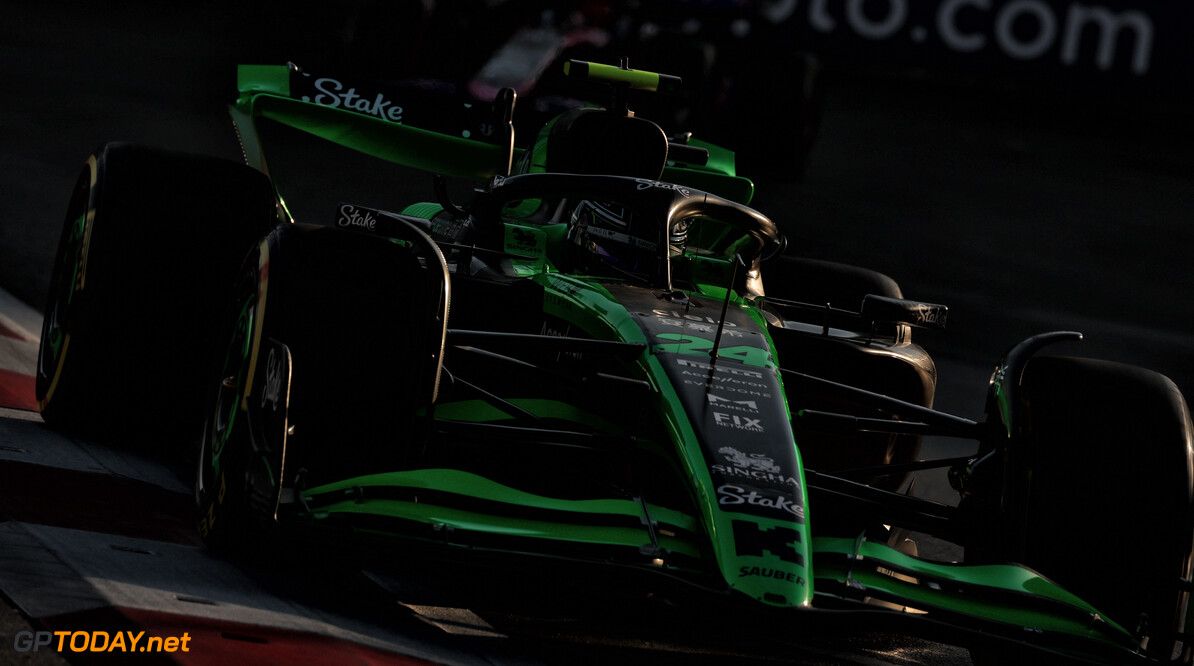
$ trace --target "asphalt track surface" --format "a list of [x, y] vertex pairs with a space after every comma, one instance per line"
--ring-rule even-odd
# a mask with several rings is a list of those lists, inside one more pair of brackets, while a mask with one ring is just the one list
[[[46, 430], [29, 410], [28, 385], [38, 323], [67, 194], [86, 155], [105, 140], [127, 140], [236, 159], [239, 152], [222, 107], [231, 94], [235, 62], [282, 62], [311, 43], [271, 37], [259, 40], [266, 12], [222, 2], [166, 11], [156, 6], [5, 4], [0, 25], [0, 78], [7, 92], [0, 120], [0, 288], [0, 343], [0, 590], [13, 607], [0, 616], [0, 662], [49, 663], [57, 655], [14, 651], [14, 637], [23, 630], [127, 629], [193, 637], [192, 664], [235, 656], [259, 660], [330, 655], [362, 663], [573, 663], [580, 662], [906, 664], [969, 663], [960, 649], [884, 634], [824, 638], [797, 648], [751, 645], [709, 631], [703, 640], [674, 628], [646, 641], [602, 624], [496, 614], [486, 619], [396, 573], [324, 581], [224, 562], [201, 550], [188, 523], [188, 473], [174, 463], [64, 438]], [[802, 183], [761, 185], [754, 204], [781, 224], [802, 255], [867, 266], [896, 277], [907, 296], [951, 306], [950, 331], [916, 333], [934, 354], [941, 373], [937, 407], [981, 419], [986, 378], [1002, 351], [1023, 337], [1048, 330], [1080, 330], [1087, 340], [1061, 351], [1124, 361], [1163, 371], [1194, 396], [1194, 278], [1188, 266], [1194, 245], [1194, 159], [1184, 150], [1190, 136], [1131, 106], [1110, 112], [1098, 103], [1003, 95], [916, 80], [851, 76], [835, 80], [828, 96], [823, 127]], [[310, 36], [309, 24], [283, 21], [280, 33]], [[922, 494], [949, 499], [943, 484], [923, 483]], [[958, 452], [953, 442], [930, 442], [928, 454]]]

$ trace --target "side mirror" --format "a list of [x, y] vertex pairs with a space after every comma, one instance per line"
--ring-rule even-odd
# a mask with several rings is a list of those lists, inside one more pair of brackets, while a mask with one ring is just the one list
[[868, 294], [864, 297], [860, 312], [863, 318], [875, 322], [887, 322], [907, 324], [913, 326], [941, 330], [945, 330], [948, 312], [947, 306]]

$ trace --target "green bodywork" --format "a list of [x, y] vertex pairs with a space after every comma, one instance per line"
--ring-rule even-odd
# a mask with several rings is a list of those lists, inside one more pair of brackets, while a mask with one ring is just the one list
[[[670, 345], [647, 333], [638, 316], [600, 279], [562, 273], [554, 257], [564, 243], [565, 225], [541, 225], [509, 220], [502, 241], [517, 275], [542, 287], [544, 313], [567, 322], [593, 339], [644, 344], [644, 351], [628, 364], [633, 376], [650, 386], [649, 406], [662, 422], [668, 441], [640, 443], [669, 453], [688, 486], [692, 510], [657, 504], [642, 498], [561, 499], [518, 489], [473, 472], [445, 468], [384, 471], [299, 490], [298, 502], [278, 517], [318, 523], [348, 516], [372, 518], [360, 531], [448, 548], [511, 551], [610, 562], [692, 578], [703, 586], [776, 608], [831, 608], [889, 612], [940, 622], [1110, 662], [1130, 661], [1137, 653], [1131, 630], [1103, 619], [1095, 609], [1034, 572], [1016, 564], [972, 566], [930, 562], [863, 539], [817, 537], [817, 507], [809, 503], [803, 472], [795, 473], [795, 500], [809, 512], [798, 520], [737, 511], [720, 502], [707, 451], [700, 444], [700, 427], [665, 367], [678, 359], [709, 360], [709, 348], [679, 334]], [[287, 67], [241, 66], [238, 97], [232, 112], [249, 164], [269, 172], [255, 129], [259, 118], [276, 121], [372, 156], [436, 173], [485, 181], [499, 174], [503, 151], [494, 145], [292, 98]], [[727, 343], [717, 363], [779, 378], [766, 318], [752, 299], [724, 287], [724, 283], [692, 281], [689, 296], [720, 304], [728, 296], [728, 308], [753, 326], [762, 342], [735, 355]], [[669, 165], [661, 179], [748, 203], [754, 186], [733, 174], [732, 153], [710, 145], [707, 166]], [[600, 416], [569, 403], [539, 398], [515, 403], [536, 416], [578, 424], [614, 435], [624, 435]], [[511, 415], [479, 400], [436, 404], [435, 418], [458, 423], [502, 424]], [[692, 275], [726, 276], [730, 270], [731, 256], [689, 256], [687, 260], [713, 270], [691, 270]], [[402, 213], [432, 219], [443, 209], [436, 204], [416, 204]], [[800, 461], [790, 423], [769, 434], [784, 439]], [[764, 538], [744, 548], [743, 532]], [[542, 135], [528, 150], [546, 150]], [[529, 165], [544, 163], [533, 154], [522, 162]]]

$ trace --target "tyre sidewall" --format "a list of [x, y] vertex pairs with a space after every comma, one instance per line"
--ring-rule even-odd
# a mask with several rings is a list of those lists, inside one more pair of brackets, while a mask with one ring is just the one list
[[1025, 525], [1025, 562], [1082, 597], [1130, 631], [1136, 631], [1142, 613], [1148, 615], [1151, 635], [1149, 652], [1168, 659], [1187, 594], [1178, 590], [1177, 581], [1189, 578], [1191, 553], [1194, 548], [1194, 518], [1190, 412], [1178, 389], [1167, 377], [1133, 366], [1081, 358], [1045, 357], [1031, 359], [1024, 373], [1023, 388], [1028, 427], [1025, 443], [1031, 479], [1020, 524]]
[[[70, 341], [57, 355], [41, 353], [36, 389], [45, 420], [52, 426], [82, 434], [151, 444], [189, 433], [192, 438], [198, 429], [202, 364], [214, 339], [214, 325], [245, 251], [273, 225], [277, 208], [267, 177], [237, 163], [126, 144], [108, 144], [89, 159], [79, 183], [90, 183], [85, 196], [77, 186], [64, 228], [45, 312], [62, 312], [53, 322]], [[86, 219], [79, 262], [68, 242], [85, 200]], [[62, 313], [63, 282], [78, 269], [69, 307]], [[48, 321], [43, 332], [43, 345], [54, 332]]]

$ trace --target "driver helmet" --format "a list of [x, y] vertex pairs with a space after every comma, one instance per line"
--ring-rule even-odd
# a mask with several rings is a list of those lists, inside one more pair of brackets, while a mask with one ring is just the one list
[[573, 208], [569, 222], [568, 239], [576, 249], [578, 267], [593, 274], [616, 275], [630, 273], [640, 277], [645, 277], [654, 271], [658, 261], [658, 242], [648, 237], [650, 228], [642, 223], [637, 224], [633, 212], [617, 204], [583, 200]]

